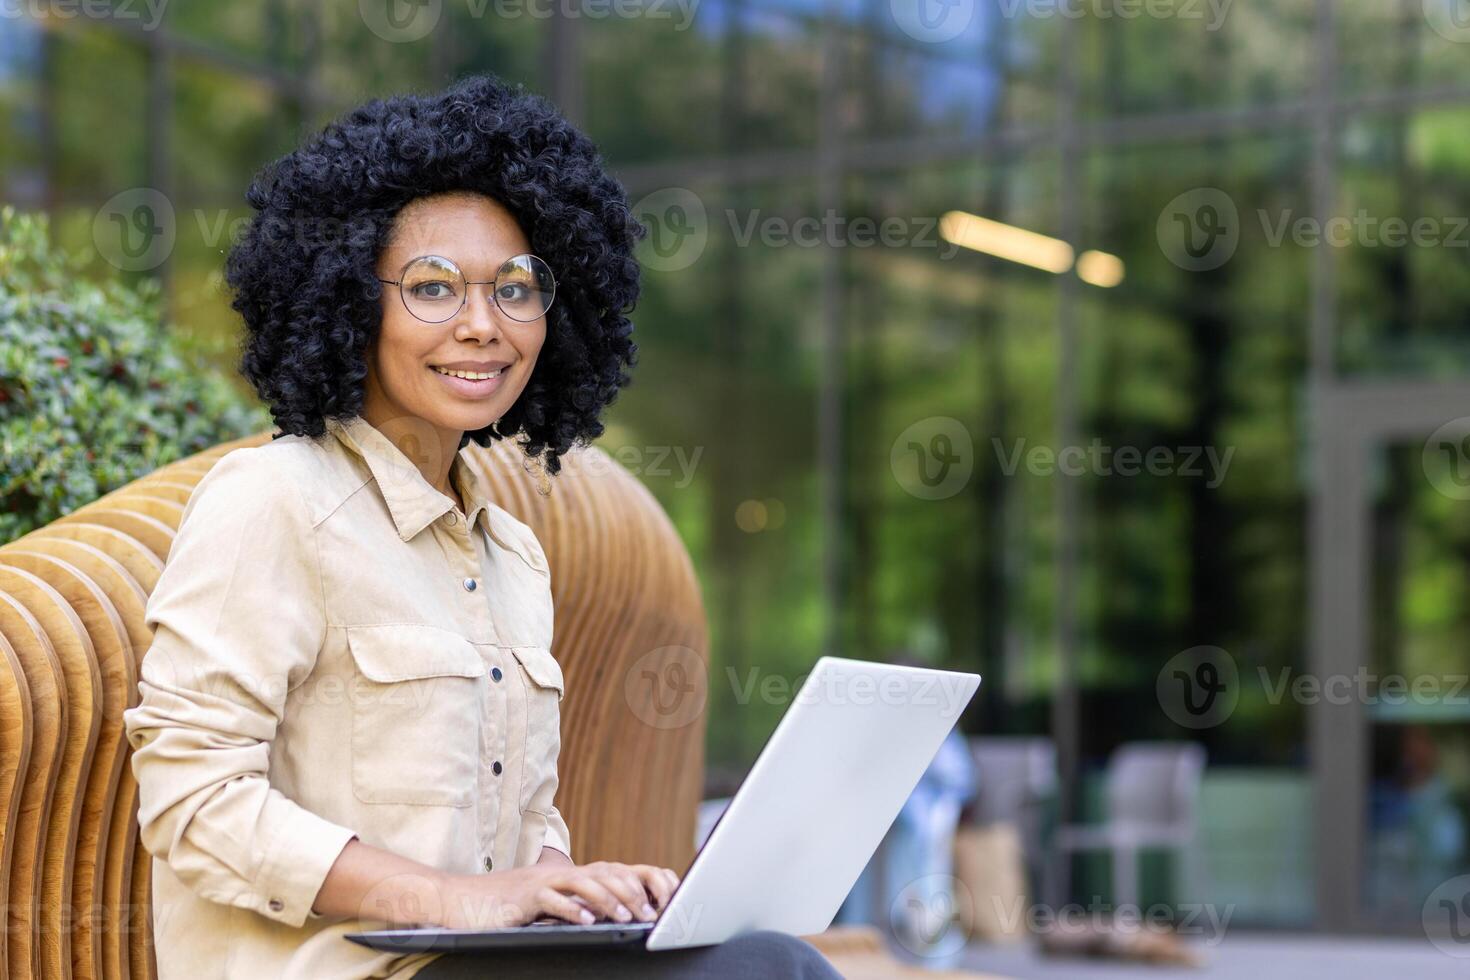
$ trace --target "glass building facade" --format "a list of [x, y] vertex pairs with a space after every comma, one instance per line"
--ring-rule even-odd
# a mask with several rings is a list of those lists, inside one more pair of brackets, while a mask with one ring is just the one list
[[[710, 756], [712, 786], [748, 766], [785, 706], [750, 695], [765, 675], [797, 677], [822, 653], [886, 659], [903, 653], [985, 675], [963, 727], [970, 733], [1052, 735], [1059, 750], [1062, 813], [1089, 814], [1108, 752], [1128, 740], [1196, 738], [1210, 751], [1202, 820], [1212, 901], [1237, 903], [1240, 921], [1388, 931], [1419, 928], [1422, 903], [1438, 883], [1470, 870], [1470, 689], [1470, 507], [1470, 376], [1470, 76], [1470, 21], [1458, 0], [1181, 0], [1151, 5], [1027, 0], [706, 0], [613, 2], [257, 2], [112, 5], [102, 17], [61, 2], [13, 4], [0, 20], [0, 201], [51, 214], [58, 239], [104, 274], [163, 277], [175, 331], [228, 372], [239, 328], [222, 289], [221, 266], [253, 172], [337, 113], [371, 96], [436, 88], [469, 71], [490, 71], [546, 94], [599, 144], [648, 226], [635, 381], [611, 409], [602, 446], [641, 477], [676, 521], [700, 573], [712, 625]], [[1066, 260], [1053, 271], [956, 244], [954, 211], [1060, 242]], [[1236, 699], [1206, 725], [1181, 716], [1170, 685], [1205, 664], [1234, 673]]]

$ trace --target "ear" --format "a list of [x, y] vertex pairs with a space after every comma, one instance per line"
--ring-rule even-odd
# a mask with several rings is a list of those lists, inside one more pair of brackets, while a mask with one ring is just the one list
[[363, 362], [366, 372], [363, 382], [365, 392], [371, 391], [376, 385], [377, 379], [377, 368], [378, 334], [375, 330], [363, 351]]

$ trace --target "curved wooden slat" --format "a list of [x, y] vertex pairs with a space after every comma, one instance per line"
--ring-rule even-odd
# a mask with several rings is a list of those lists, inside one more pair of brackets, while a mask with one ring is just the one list
[[18, 540], [17, 545], [35, 538], [53, 538], [79, 541], [96, 548], [120, 564], [136, 582], [146, 596], [150, 594], [164, 566], [162, 561], [139, 540], [113, 528], [78, 521], [64, 524], [49, 524]]
[[[15, 833], [23, 803], [23, 792], [30, 759], [33, 721], [29, 688], [19, 656], [0, 630], [0, 908], [9, 908], [9, 879], [15, 842]], [[0, 976], [12, 977], [9, 969], [10, 941], [7, 935], [0, 938]]]
[[0, 588], [0, 633], [6, 637], [22, 666], [31, 698], [31, 757], [22, 789], [22, 801], [16, 817], [9, 880], [10, 903], [7, 908], [8, 976], [18, 980], [42, 977], [40, 934], [45, 852], [56, 784], [63, 767], [68, 732], [71, 721], [63, 667], [41, 623], [25, 605]]
[[[151, 905], [152, 858], [139, 837], [134, 849], [128, 908], [128, 957], [130, 976], [135, 980], [157, 980], [158, 974], [152, 924]], [[136, 828], [136, 811], [133, 820]]]
[[94, 503], [86, 505], [59, 519], [59, 523], [86, 519], [92, 511], [104, 509], [125, 510], [154, 519], [175, 531], [181, 520], [184, 507], [178, 503], [152, 495], [145, 491], [125, 488]]
[[70, 523], [94, 524], [113, 529], [129, 536], [143, 544], [161, 564], [166, 561], [174, 536], [174, 529], [162, 521], [130, 510], [118, 508], [100, 508], [83, 514], [79, 511], [47, 526], [52, 529]]
[[127, 490], [134, 493], [143, 493], [182, 506], [186, 504], [193, 491], [193, 485], [180, 482], [176, 480], [158, 480], [145, 483], [137, 482], [128, 485]]
[[188, 458], [169, 465], [141, 479], [147, 479], [153, 477], [160, 477], [171, 480], [185, 480], [191, 476], [197, 477], [207, 472], [217, 460], [218, 456], [201, 456]]

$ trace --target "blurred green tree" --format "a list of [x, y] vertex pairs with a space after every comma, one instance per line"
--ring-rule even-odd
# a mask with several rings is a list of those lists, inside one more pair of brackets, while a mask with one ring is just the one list
[[8, 207], [0, 211], [0, 457], [0, 541], [10, 541], [176, 459], [269, 427], [270, 420], [262, 405], [251, 407], [221, 375], [180, 354], [174, 333], [162, 323], [159, 287], [148, 278], [133, 287], [116, 280], [97, 281], [81, 274], [79, 263], [51, 243], [46, 218], [19, 213]]

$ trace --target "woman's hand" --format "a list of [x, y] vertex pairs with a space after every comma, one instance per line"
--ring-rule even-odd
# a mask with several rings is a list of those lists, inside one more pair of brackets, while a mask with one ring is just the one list
[[614, 862], [596, 862], [585, 865], [550, 862], [476, 875], [445, 874], [440, 881], [441, 899], [437, 925], [449, 928], [508, 928], [527, 924], [539, 918], [549, 917], [576, 924], [589, 924], [600, 919], [622, 922], [653, 920], [666, 904], [680, 878], [671, 869], [642, 864], [631, 865]]

